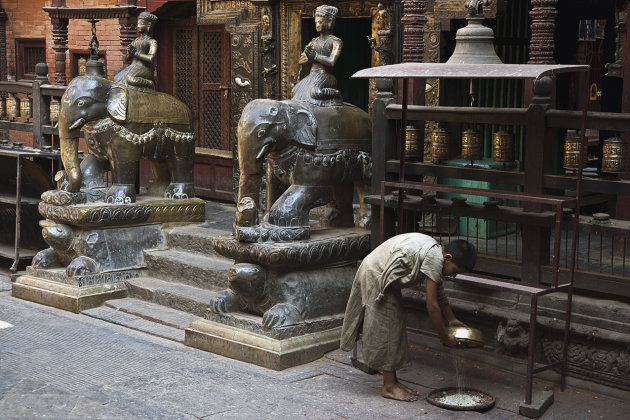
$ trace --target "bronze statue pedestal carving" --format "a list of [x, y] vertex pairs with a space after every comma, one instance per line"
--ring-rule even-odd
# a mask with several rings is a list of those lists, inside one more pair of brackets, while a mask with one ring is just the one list
[[212, 301], [205, 318], [192, 323], [186, 331], [186, 345], [269, 368], [279, 370], [309, 362], [338, 347], [344, 313], [358, 261], [370, 251], [370, 236], [367, 231], [357, 228], [341, 229], [313, 230], [308, 240], [293, 242], [271, 242], [249, 243], [238, 242], [232, 235], [213, 238], [213, 246], [218, 253], [236, 261], [228, 274], [230, 288], [218, 294]]
[[[108, 204], [101, 201], [65, 205], [61, 204], [73, 201], [75, 197], [68, 198], [61, 190], [44, 192], [39, 207], [40, 214], [46, 218], [41, 223], [44, 239], [51, 247], [38, 253], [34, 258], [25, 275], [18, 277], [12, 288], [13, 296], [70, 311], [79, 312], [102, 304], [105, 300], [125, 297], [127, 290], [124, 280], [138, 276], [144, 266], [144, 251], [166, 247], [164, 223], [188, 223], [203, 222], [205, 218], [205, 202], [199, 199], [170, 200], [139, 196], [136, 202], [129, 204]], [[92, 191], [84, 190], [80, 196], [100, 196]]]

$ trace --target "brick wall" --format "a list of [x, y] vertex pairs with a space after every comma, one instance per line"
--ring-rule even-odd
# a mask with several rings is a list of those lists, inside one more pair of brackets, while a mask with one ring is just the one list
[[[50, 75], [49, 80], [54, 81], [53, 75], [55, 66], [52, 36], [52, 26], [48, 14], [43, 11], [42, 7], [51, 5], [52, 0], [2, 0], [1, 5], [5, 10], [8, 16], [6, 24], [7, 40], [7, 64], [8, 74], [16, 75], [16, 62], [15, 39], [46, 39], [46, 60], [49, 67]], [[114, 76], [116, 69], [122, 67], [122, 54], [119, 35], [118, 19], [102, 20], [97, 23], [97, 35], [100, 45], [100, 51], [105, 54], [107, 61], [107, 74], [110, 79]], [[66, 76], [69, 81], [73, 67], [70, 61], [73, 52], [89, 53], [88, 47], [91, 36], [91, 24], [84, 20], [70, 20], [68, 27], [68, 51], [66, 55]], [[67, 7], [81, 7], [114, 6], [120, 1], [116, 0], [67, 0]], [[144, 5], [143, 0], [138, 3]]]

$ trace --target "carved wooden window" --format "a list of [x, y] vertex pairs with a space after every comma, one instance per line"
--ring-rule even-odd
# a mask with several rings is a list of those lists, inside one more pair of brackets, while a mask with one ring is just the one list
[[174, 63], [174, 95], [190, 108], [194, 117], [197, 148], [230, 151], [229, 129], [230, 125], [229, 68], [229, 48], [226, 35], [223, 26], [211, 26], [189, 27], [182, 26], [174, 29], [173, 45]]
[[175, 66], [175, 83], [174, 90], [175, 96], [189, 107], [194, 115], [196, 115], [196, 102], [194, 92], [195, 65], [194, 60], [195, 29], [182, 28], [175, 30], [175, 46], [174, 50], [175, 58], [174, 62]]
[[18, 80], [25, 79], [33, 80], [36, 76], [35, 67], [37, 63], [46, 63], [46, 48], [44, 39], [18, 39], [16, 42], [16, 58], [17, 70], [16, 75]]

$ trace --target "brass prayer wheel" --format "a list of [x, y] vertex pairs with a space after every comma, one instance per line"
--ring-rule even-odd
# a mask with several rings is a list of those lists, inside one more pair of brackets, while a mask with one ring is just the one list
[[437, 162], [451, 158], [450, 157], [450, 132], [443, 128], [437, 128], [432, 132], [431, 137], [431, 154], [433, 162]]
[[20, 116], [26, 119], [28, 119], [32, 118], [32, 98], [25, 96], [27, 97], [23, 97], [20, 101]]
[[6, 106], [5, 99], [0, 97], [0, 117], [2, 117], [6, 116]]
[[49, 117], [50, 121], [54, 123], [58, 121], [60, 112], [60, 102], [57, 98], [53, 98], [50, 102], [49, 109]]
[[12, 118], [19, 117], [19, 109], [18, 100], [13, 94], [9, 94], [6, 99], [6, 106], [7, 116]]
[[503, 130], [494, 133], [493, 138], [493, 161], [501, 163], [509, 163], [514, 162], [515, 158], [515, 145], [514, 134], [511, 132]]
[[467, 129], [462, 134], [462, 148], [461, 153], [462, 159], [471, 160], [478, 160], [483, 158], [483, 139], [482, 135], [480, 131], [475, 129]]
[[419, 144], [418, 129], [413, 126], [406, 126], [405, 143], [405, 158], [416, 158], [420, 155], [419, 150]]
[[625, 172], [626, 146], [626, 142], [622, 139], [618, 137], [613, 137], [603, 141], [603, 154], [601, 171], [611, 173], [621, 173]]
[[[564, 154], [563, 167], [566, 169], [579, 169], [579, 160], [580, 150], [581, 136], [576, 134], [567, 134], [564, 141]], [[587, 166], [587, 153], [584, 153], [583, 158], [583, 168]]]

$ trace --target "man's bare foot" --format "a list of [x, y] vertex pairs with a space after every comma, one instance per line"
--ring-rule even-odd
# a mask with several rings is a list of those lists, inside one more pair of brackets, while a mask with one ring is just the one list
[[407, 391], [417, 396], [419, 393], [418, 391], [412, 388], [410, 388], [405, 385], [401, 382], [398, 382], [399, 385]]
[[407, 388], [403, 386], [398, 382], [396, 382], [392, 385], [388, 386], [383, 385], [382, 390], [382, 396], [386, 398], [402, 401], [412, 402], [418, 400], [418, 396], [416, 393], [412, 392]]

